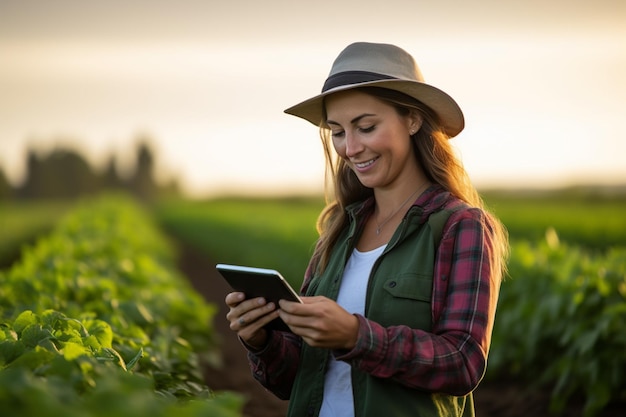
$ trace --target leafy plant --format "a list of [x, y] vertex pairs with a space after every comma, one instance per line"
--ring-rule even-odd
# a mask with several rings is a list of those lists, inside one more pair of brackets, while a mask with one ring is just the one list
[[490, 374], [506, 373], [513, 374], [539, 387], [553, 386], [552, 409], [559, 412], [573, 396], [582, 393], [585, 398], [585, 416], [592, 416], [613, 400], [626, 399], [626, 375], [623, 371], [626, 367], [626, 248], [612, 248], [604, 255], [592, 254], [579, 248], [559, 243], [554, 231], [549, 231], [546, 240], [534, 244], [526, 241], [519, 241], [513, 244], [510, 266], [510, 279], [502, 284], [490, 358]]
[[[240, 402], [236, 396], [227, 394], [228, 401], [219, 401], [204, 383], [201, 372], [203, 362], [216, 358], [211, 321], [216, 308], [206, 303], [174, 268], [175, 253], [145, 211], [124, 195], [108, 195], [97, 199], [84, 201], [64, 219], [52, 233], [24, 252], [21, 261], [0, 276], [0, 403], [4, 412], [28, 416], [26, 400], [30, 395], [48, 406], [47, 415], [102, 415], [101, 409], [111, 407], [107, 400], [119, 405], [119, 415], [199, 415], [200, 411], [223, 409], [218, 415], [229, 416], [239, 412]], [[21, 380], [23, 391], [17, 392], [9, 383], [12, 379]]]

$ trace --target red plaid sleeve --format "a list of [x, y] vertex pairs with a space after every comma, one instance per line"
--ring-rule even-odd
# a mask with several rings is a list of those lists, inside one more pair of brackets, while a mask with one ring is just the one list
[[289, 332], [272, 332], [267, 346], [261, 351], [256, 352], [248, 351], [248, 358], [252, 373], [255, 379], [280, 399], [289, 399], [293, 382], [295, 379], [300, 359], [300, 352], [301, 338]]

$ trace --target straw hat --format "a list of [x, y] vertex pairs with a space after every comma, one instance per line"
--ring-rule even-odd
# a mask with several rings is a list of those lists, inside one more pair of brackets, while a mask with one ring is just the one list
[[401, 48], [388, 44], [358, 42], [347, 46], [339, 55], [334, 62], [320, 94], [287, 109], [284, 112], [305, 119], [317, 126], [322, 123], [324, 98], [330, 94], [355, 88], [369, 86], [374, 86], [399, 91], [416, 99], [426, 105], [436, 113], [442, 123], [444, 131], [451, 137], [455, 136], [464, 129], [464, 119], [462, 111], [458, 105], [448, 94], [437, 88], [425, 83], [422, 75], [413, 57]]

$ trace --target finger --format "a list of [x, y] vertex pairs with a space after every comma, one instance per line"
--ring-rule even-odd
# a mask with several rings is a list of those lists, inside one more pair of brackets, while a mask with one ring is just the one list
[[[302, 335], [301, 331], [305, 329], [310, 328], [315, 325], [315, 319], [310, 315], [301, 315], [290, 313], [282, 308], [278, 310], [279, 316], [294, 332], [294, 333]], [[300, 329], [300, 331], [296, 331], [295, 329]]]
[[259, 298], [247, 299], [244, 300], [232, 305], [229, 305], [230, 309], [229, 313], [231, 316], [238, 317], [243, 315], [247, 312], [254, 309], [266, 304], [266, 300], [260, 296]]
[[267, 304], [256, 304], [255, 308], [245, 311], [241, 314], [237, 314], [237, 308], [233, 309], [226, 315], [229, 320], [231, 329], [236, 331], [241, 329], [258, 321], [269, 313], [273, 312], [276, 308], [273, 302]]
[[300, 307], [304, 305], [308, 305], [325, 302], [332, 301], [326, 297], [322, 296], [314, 296], [312, 297], [301, 297], [302, 303], [297, 302], [293, 301], [283, 300], [279, 300], [279, 304], [281, 308], [285, 308], [291, 311]]
[[284, 300], [279, 300], [279, 305], [281, 309], [291, 314], [302, 314], [302, 312], [306, 310], [305, 305], [301, 303]]
[[[244, 324], [238, 329], [236, 329], [237, 335], [245, 341], [248, 341], [258, 339], [259, 334], [265, 332], [264, 327], [269, 323], [278, 317], [278, 311], [274, 310], [252, 322], [246, 322], [244, 317]], [[239, 320], [235, 323], [239, 324]]]
[[237, 334], [245, 343], [258, 349], [261, 349], [267, 341], [268, 333], [265, 327], [270, 322], [278, 317], [278, 311], [275, 310], [260, 318], [254, 322], [241, 328], [237, 333]]
[[[230, 309], [226, 315], [227, 320], [231, 323], [231, 328], [233, 328], [233, 324], [238, 320], [238, 318], [244, 315], [249, 311], [265, 304], [265, 300], [261, 298], [258, 298], [250, 300], [246, 300], [232, 304], [229, 304]], [[233, 298], [235, 299], [240, 298], [242, 296], [234, 295], [229, 299], [230, 294], [226, 297], [231, 302]], [[232, 294], [244, 294], [242, 293], [230, 293]]]
[[310, 297], [301, 297], [301, 301], [302, 300], [304, 304], [312, 304], [329, 301], [330, 300], [326, 297], [322, 296], [314, 296]]
[[249, 320], [244, 317], [237, 321], [237, 324], [240, 324], [240, 331], [245, 330], [253, 333], [257, 331], [262, 328], [273, 320], [279, 317], [278, 310], [274, 310], [266, 313], [258, 317], [253, 320]]
[[225, 303], [230, 307], [234, 307], [245, 299], [245, 294], [241, 292], [232, 292], [228, 294], [227, 294], [225, 298]]

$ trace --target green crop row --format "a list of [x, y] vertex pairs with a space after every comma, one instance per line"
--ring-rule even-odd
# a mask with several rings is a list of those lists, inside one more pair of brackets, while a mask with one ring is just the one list
[[109, 195], [82, 202], [60, 222], [53, 232], [24, 251], [21, 259], [9, 270], [0, 273], [0, 407], [7, 416], [152, 416], [156, 417], [213, 415], [226, 417], [240, 415], [241, 399], [235, 394], [215, 394], [204, 384], [201, 372], [203, 362], [216, 359], [211, 320], [216, 309], [201, 298], [175, 268], [175, 254], [147, 213], [131, 199], [122, 195]]
[[516, 376], [535, 388], [553, 387], [551, 408], [555, 411], [561, 410], [568, 401], [579, 395], [585, 398], [584, 416], [592, 416], [612, 401], [626, 401], [626, 281], [626, 248], [612, 248], [599, 255], [577, 247], [560, 243], [554, 231], [549, 229], [545, 240], [534, 243], [519, 240], [513, 244], [509, 270], [510, 277], [502, 284], [490, 358], [489, 376], [500, 374]]

